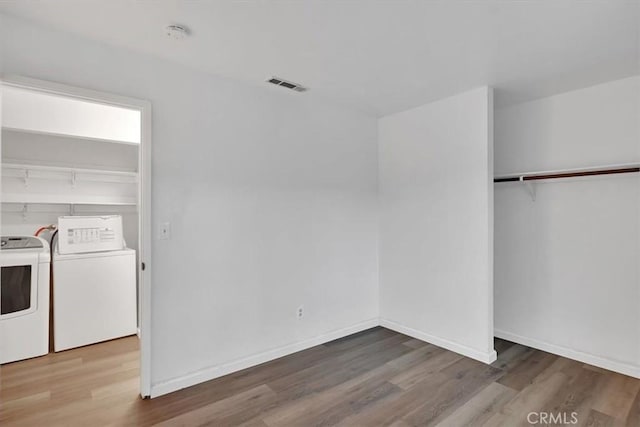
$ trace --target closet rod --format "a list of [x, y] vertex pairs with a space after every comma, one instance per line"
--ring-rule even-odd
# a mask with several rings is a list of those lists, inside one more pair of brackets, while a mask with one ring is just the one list
[[495, 183], [504, 182], [508, 182], [529, 181], [550, 179], [565, 178], [588, 176], [630, 173], [640, 172], [640, 167], [624, 167], [620, 168], [615, 168], [594, 170], [566, 172], [548, 173], [525, 175], [509, 176], [493, 178]]

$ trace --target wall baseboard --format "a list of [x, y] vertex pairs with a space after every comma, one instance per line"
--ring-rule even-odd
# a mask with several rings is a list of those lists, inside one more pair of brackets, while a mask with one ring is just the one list
[[423, 332], [400, 324], [386, 319], [380, 318], [380, 325], [386, 328], [438, 346], [465, 356], [487, 364], [494, 362], [497, 358], [497, 354], [495, 350], [488, 352], [482, 352], [472, 348], [432, 335]]
[[494, 329], [494, 334], [496, 337], [561, 356], [581, 362], [637, 378], [640, 378], [640, 366], [636, 366], [631, 364], [616, 361], [606, 358], [560, 346], [498, 329]]
[[208, 367], [199, 370], [185, 375], [155, 384], [151, 385], [151, 397], [153, 398], [226, 375], [282, 357], [356, 333], [378, 326], [379, 326], [379, 318], [374, 318], [348, 327], [326, 333], [313, 338], [256, 354], [240, 360], [221, 365]]
[[435, 336], [416, 330], [386, 319], [373, 318], [348, 327], [326, 333], [307, 340], [277, 348], [236, 361], [216, 366], [207, 367], [191, 373], [151, 385], [151, 397], [153, 398], [201, 383], [282, 357], [319, 345], [363, 331], [377, 326], [381, 326], [406, 335], [435, 345], [485, 363], [489, 364], [496, 360], [497, 356], [495, 351], [485, 353], [469, 347]]
[[[257, 354], [231, 363], [209, 367], [175, 378], [152, 385], [151, 390], [151, 397], [157, 397], [166, 394], [229, 374], [307, 349], [337, 339], [378, 326], [383, 327], [438, 346], [484, 363], [490, 364], [496, 360], [498, 354], [494, 351], [483, 352], [406, 326], [383, 318], [374, 318], [348, 327], [326, 333], [313, 338]], [[512, 333], [503, 330], [495, 329], [494, 333], [496, 337], [568, 358], [633, 377], [640, 378], [640, 366], [633, 365], [570, 349]]]

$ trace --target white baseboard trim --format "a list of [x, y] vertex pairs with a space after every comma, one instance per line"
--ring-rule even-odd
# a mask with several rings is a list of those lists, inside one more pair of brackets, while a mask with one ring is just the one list
[[[222, 365], [209, 367], [175, 378], [152, 385], [150, 394], [152, 398], [166, 394], [207, 381], [291, 354], [296, 352], [378, 326], [381, 326], [406, 335], [438, 346], [484, 363], [490, 364], [496, 360], [498, 354], [494, 351], [483, 352], [406, 326], [387, 319], [375, 318], [348, 327], [326, 333], [313, 338], [264, 352], [236, 361]], [[496, 337], [568, 358], [633, 377], [640, 378], [640, 366], [617, 361], [555, 345], [495, 328], [494, 334]]]
[[326, 333], [313, 338], [274, 349], [261, 353], [236, 361], [221, 365], [208, 367], [199, 370], [188, 374], [152, 385], [150, 394], [152, 398], [166, 394], [229, 374], [279, 358], [318, 345], [378, 326], [379, 326], [379, 318], [374, 318], [348, 327]]
[[392, 330], [412, 337], [438, 346], [484, 363], [489, 364], [493, 362], [497, 359], [497, 354], [495, 350], [488, 352], [483, 352], [461, 344], [457, 343], [432, 335], [423, 332], [400, 324], [386, 319], [381, 318], [379, 325]]
[[637, 378], [640, 378], [640, 366], [636, 366], [631, 364], [616, 361], [591, 354], [552, 344], [495, 328], [494, 333], [496, 337], [551, 353], [581, 362]]

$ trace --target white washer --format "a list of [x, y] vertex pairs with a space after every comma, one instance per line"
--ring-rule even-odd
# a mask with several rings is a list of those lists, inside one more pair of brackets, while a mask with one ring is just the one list
[[61, 254], [56, 250], [53, 255], [53, 311], [54, 351], [59, 351], [135, 334], [137, 330], [136, 275], [136, 252], [132, 248], [113, 251], [70, 254]]
[[1, 237], [0, 263], [1, 271], [0, 302], [0, 364], [31, 358], [47, 354], [49, 349], [49, 297], [50, 259], [49, 244], [41, 238], [29, 236]]

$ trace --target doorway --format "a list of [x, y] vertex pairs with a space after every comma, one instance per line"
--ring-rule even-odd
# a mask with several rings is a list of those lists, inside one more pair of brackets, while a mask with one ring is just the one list
[[[135, 289], [127, 288], [128, 295], [135, 299], [134, 307], [124, 308], [135, 322], [134, 332], [139, 336], [140, 395], [144, 398], [150, 397], [150, 364], [151, 214], [151, 105], [148, 101], [22, 77], [3, 77], [0, 85], [2, 140], [2, 214], [0, 218], [2, 236], [23, 235], [24, 241], [36, 246], [44, 241], [50, 243], [53, 283], [52, 296], [56, 295], [54, 270], [64, 264], [54, 260], [94, 257], [92, 262], [108, 253], [119, 265], [126, 264], [125, 255], [131, 255], [130, 276]], [[31, 295], [23, 289], [28, 282], [37, 287], [37, 282], [24, 279], [14, 281], [22, 290], [19, 295]], [[59, 243], [62, 236], [69, 252], [74, 256], [62, 254]], [[88, 218], [88, 225], [78, 228], [78, 218]], [[8, 295], [11, 284], [7, 280], [3, 282], [3, 292]], [[106, 263], [104, 268], [113, 272], [116, 264]], [[121, 235], [124, 243], [120, 249], [115, 239]], [[75, 293], [81, 301], [70, 301], [82, 305], [81, 290]], [[104, 251], [122, 249], [122, 255]], [[4, 258], [17, 252], [3, 251]], [[6, 323], [0, 326], [2, 334], [7, 328]], [[107, 246], [91, 246], [98, 241]], [[34, 234], [43, 238], [26, 239]], [[61, 304], [62, 296], [51, 307]], [[14, 240], [12, 246], [22, 244]], [[63, 277], [61, 268], [57, 277]], [[48, 335], [54, 335], [52, 327]], [[113, 280], [120, 284], [124, 280]]]

